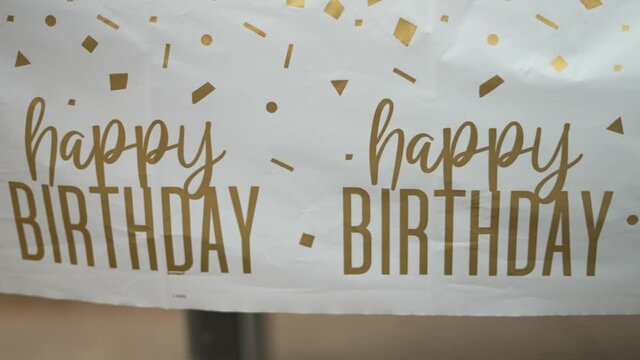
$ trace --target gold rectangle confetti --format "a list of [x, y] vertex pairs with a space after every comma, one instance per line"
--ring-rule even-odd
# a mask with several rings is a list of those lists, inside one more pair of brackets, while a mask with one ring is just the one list
[[393, 71], [396, 74], [400, 76], [408, 81], [412, 83], [416, 83], [416, 79], [408, 74], [397, 68], [394, 68]]
[[536, 14], [536, 19], [540, 21], [546, 25], [554, 29], [554, 30], [558, 30], [559, 26], [554, 22], [545, 17], [540, 14]]
[[479, 90], [479, 97], [481, 98], [493, 91], [505, 82], [504, 81], [499, 75], [494, 75], [494, 76], [480, 85]]
[[288, 47], [285, 60], [284, 67], [284, 68], [288, 69], [290, 64], [291, 59], [294, 46], [293, 44], [289, 44]]
[[162, 66], [164, 69], [168, 68], [168, 65], [170, 53], [170, 49], [171, 45], [167, 43], [165, 46], [163, 61], [163, 66]]
[[192, 104], [196, 104], [215, 90], [214, 86], [208, 82], [207, 82], [200, 86], [199, 88], [192, 92]]
[[300, 239], [299, 244], [306, 247], [311, 248], [315, 239], [315, 236], [310, 234], [304, 233], [303, 233]]
[[251, 31], [264, 38], [268, 35], [263, 31], [247, 22], [246, 21], [243, 25], [245, 28]]
[[292, 166], [285, 163], [277, 159], [273, 158], [271, 160], [272, 163], [281, 167], [291, 172], [295, 171], [294, 170], [294, 168]]
[[341, 16], [345, 8], [344, 7], [342, 3], [338, 0], [329, 0], [329, 1], [324, 9], [324, 12], [335, 19], [338, 20]]
[[97, 19], [116, 30], [118, 30], [120, 26], [111, 20], [101, 15], [97, 15]]
[[286, 1], [287, 6], [302, 8], [304, 8], [305, 2], [304, 0], [287, 0], [287, 3]]

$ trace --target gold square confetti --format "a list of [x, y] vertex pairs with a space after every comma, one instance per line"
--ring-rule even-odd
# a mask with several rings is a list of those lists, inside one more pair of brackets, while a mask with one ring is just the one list
[[156, 17], [158, 16], [150, 16], [149, 21], [149, 23], [157, 23], [158, 18]]
[[197, 89], [192, 92], [192, 104], [196, 104], [215, 90], [214, 86], [208, 82], [206, 82]]
[[442, 21], [440, 22], [444, 22], [447, 23], [449, 20], [449, 16], [447, 15], [442, 15], [440, 19]]
[[595, 8], [601, 6], [602, 4], [601, 0], [580, 0], [583, 5], [588, 9], [590, 10]]
[[74, 99], [69, 99], [68, 101], [68, 105], [71, 106], [75, 106], [76, 102], [76, 100]]
[[623, 68], [624, 67], [620, 64], [616, 64], [615, 66], [614, 64], [614, 71], [617, 72], [621, 72]]
[[87, 36], [82, 43], [82, 47], [90, 53], [92, 53], [98, 45], [99, 44], [95, 39], [90, 36]]
[[568, 66], [568, 64], [563, 57], [559, 55], [551, 62], [551, 64], [557, 72], [561, 72], [567, 68]]
[[111, 91], [122, 90], [127, 88], [128, 78], [128, 74], [126, 73], [115, 73], [109, 75], [110, 83], [110, 87]]
[[303, 233], [300, 239], [299, 243], [302, 247], [303, 246], [310, 248], [312, 247], [315, 239], [315, 236], [311, 235], [312, 234]]
[[355, 22], [354, 21], [356, 27], [358, 27], [362, 26], [363, 22], [363, 19], [356, 19]]
[[342, 4], [339, 0], [329, 0], [329, 1], [323, 11], [335, 19], [338, 20], [342, 14], [344, 10], [344, 6]]
[[8, 21], [6, 22], [14, 22], [14, 16], [12, 15], [8, 15], [6, 20]]
[[353, 159], [353, 154], [345, 154], [345, 160], [350, 161]]
[[304, 8], [305, 2], [304, 0], [287, 0], [287, 3], [286, 1], [287, 6], [302, 8]]
[[410, 46], [409, 45], [417, 29], [416, 25], [408, 21], [403, 18], [399, 18], [394, 32], [394, 36], [402, 43], [406, 46]]
[[624, 32], [628, 32], [630, 29], [630, 25], [625, 25], [627, 24], [623, 25], [622, 26], [622, 31]]

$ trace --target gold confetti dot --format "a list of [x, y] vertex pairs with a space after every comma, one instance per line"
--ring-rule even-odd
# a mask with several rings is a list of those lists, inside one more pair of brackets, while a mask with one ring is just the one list
[[315, 239], [315, 236], [305, 233], [303, 233], [300, 239], [299, 243], [302, 247], [303, 246], [310, 248], [312, 247]]
[[6, 20], [8, 21], [6, 22], [14, 22], [14, 16], [12, 15], [8, 15]]
[[397, 68], [394, 68], [393, 71], [396, 74], [408, 81], [412, 83], [416, 83], [416, 79], [405, 72]]
[[498, 35], [494, 34], [489, 34], [487, 38], [487, 43], [491, 46], [495, 46], [499, 43], [500, 39], [499, 39]]
[[345, 160], [350, 161], [353, 159], [353, 154], [345, 154]]
[[16, 57], [15, 66], [15, 67], [19, 67], [29, 65], [30, 63], [31, 62], [27, 59], [25, 55], [23, 55], [19, 50]]
[[335, 19], [338, 20], [342, 14], [344, 10], [344, 7], [342, 3], [338, 0], [329, 0], [329, 1], [324, 9], [324, 12]]
[[271, 160], [272, 163], [285, 169], [291, 172], [295, 171], [294, 170], [294, 168], [290, 165], [280, 160], [273, 158]]
[[617, 72], [621, 72], [623, 68], [624, 67], [620, 64], [616, 64], [615, 66], [614, 64], [614, 71]]
[[75, 106], [76, 102], [76, 100], [74, 99], [69, 99], [68, 101], [68, 105], [71, 106]]
[[46, 25], [49, 25], [47, 26], [52, 27], [56, 25], [56, 20], [55, 16], [51, 15], [47, 15], [49, 16], [46, 16], [45, 21]]
[[109, 75], [110, 81], [110, 87], [111, 91], [122, 90], [127, 88], [128, 78], [128, 74], [126, 73], [115, 73]]
[[348, 84], [349, 80], [332, 80], [331, 83], [338, 94], [340, 97]]
[[449, 16], [447, 15], [442, 15], [440, 19], [441, 22], [447, 23], [449, 20]]
[[480, 85], [479, 90], [479, 97], [481, 98], [485, 96], [493, 91], [505, 82], [504, 81], [499, 75], [494, 75], [494, 76], [486, 81]]
[[192, 104], [196, 104], [215, 90], [214, 86], [208, 82], [206, 82], [197, 89], [192, 92]]
[[394, 36], [402, 43], [406, 46], [410, 46], [409, 45], [417, 29], [416, 25], [403, 18], [399, 18], [394, 32]]
[[271, 101], [266, 104], [266, 108], [267, 112], [271, 113], [275, 113], [278, 109], [278, 106], [276, 102]]
[[634, 225], [638, 224], [639, 219], [638, 216], [634, 215], [632, 215], [627, 218], [627, 223], [630, 225]]
[[567, 68], [568, 66], [568, 64], [563, 57], [559, 55], [551, 62], [551, 64], [557, 72], [561, 72]]
[[156, 17], [158, 16], [150, 16], [149, 21], [149, 23], [157, 23], [158, 18]]
[[622, 31], [624, 32], [628, 32], [630, 29], [630, 25], [625, 25], [627, 24], [623, 25], [622, 26]]
[[602, 4], [601, 0], [580, 0], [581, 2], [586, 8], [590, 10], [598, 7], [602, 5]]
[[304, 0], [287, 0], [286, 4], [291, 7], [304, 8], [305, 2]]
[[84, 49], [90, 53], [92, 53], [98, 45], [99, 44], [95, 39], [90, 36], [87, 36], [81, 44]]
[[211, 45], [213, 41], [213, 39], [211, 35], [209, 34], [203, 34], [201, 37], [201, 41], [202, 45], [207, 46]]

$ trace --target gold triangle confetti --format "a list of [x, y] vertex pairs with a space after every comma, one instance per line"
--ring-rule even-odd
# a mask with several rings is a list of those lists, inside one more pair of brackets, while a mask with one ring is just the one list
[[342, 14], [344, 10], [344, 7], [342, 3], [338, 0], [329, 0], [329, 1], [323, 11], [335, 19], [338, 20]]
[[394, 32], [394, 36], [402, 43], [406, 46], [410, 46], [409, 45], [417, 29], [417, 26], [403, 18], [399, 18]]
[[601, 6], [602, 4], [601, 0], [580, 0], [583, 5], [588, 9], [590, 10], [595, 8]]
[[498, 75], [496, 75], [491, 78], [480, 85], [479, 90], [479, 97], [481, 98], [488, 94], [504, 83], [504, 80]]
[[287, 0], [286, 5], [292, 7], [304, 8], [305, 2], [304, 0]]
[[607, 130], [623, 135], [624, 133], [622, 118], [620, 117], [619, 116], [616, 120], [607, 127]]
[[349, 81], [350, 80], [332, 80], [331, 82], [337, 93], [341, 96], [345, 89]]
[[15, 63], [15, 67], [19, 67], [29, 65], [30, 63], [30, 61], [19, 51], [18, 51]]

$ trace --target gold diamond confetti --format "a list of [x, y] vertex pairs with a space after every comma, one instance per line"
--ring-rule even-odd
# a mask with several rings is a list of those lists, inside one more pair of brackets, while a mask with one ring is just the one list
[[601, 0], [580, 0], [583, 5], [588, 9], [590, 10], [595, 8], [601, 6], [602, 4]]
[[557, 72], [561, 72], [567, 68], [568, 66], [568, 64], [562, 56], [558, 55], [551, 63], [551, 64], [555, 69]]
[[348, 84], [349, 80], [332, 80], [331, 83], [335, 89], [339, 96], [341, 96], [345, 89]]
[[84, 49], [90, 53], [92, 53], [98, 45], [99, 44], [95, 39], [90, 36], [87, 36], [81, 44]]
[[342, 14], [344, 10], [344, 6], [342, 4], [339, 0], [329, 0], [329, 1], [324, 9], [324, 12], [335, 19], [338, 20]]
[[251, 24], [247, 22], [246, 21], [243, 25], [245, 28], [264, 38], [268, 35], [263, 31]]
[[168, 42], [165, 46], [163, 60], [163, 66], [161, 66], [165, 69], [169, 67], [168, 66], [171, 46]]
[[393, 72], [406, 80], [412, 83], [416, 83], [416, 79], [405, 72], [397, 68], [395, 68], [394, 67]]
[[485, 96], [493, 91], [505, 82], [504, 81], [499, 75], [494, 75], [494, 76], [480, 85], [479, 90], [479, 97], [481, 98]]
[[68, 105], [71, 106], [75, 106], [76, 102], [76, 100], [74, 99], [69, 99], [68, 101]]
[[615, 66], [614, 64], [614, 71], [617, 72], [621, 72], [623, 68], [624, 67], [620, 64], [616, 64]]
[[559, 25], [540, 14], [536, 14], [536, 19], [555, 30], [558, 30], [559, 26]]
[[500, 39], [499, 39], [498, 35], [494, 34], [489, 34], [487, 38], [487, 43], [491, 46], [495, 46], [499, 43]]
[[354, 23], [356, 27], [358, 27], [362, 26], [363, 22], [363, 19], [355, 19]]
[[101, 15], [97, 15], [97, 19], [109, 26], [116, 30], [118, 30], [120, 26], [111, 20]]
[[300, 239], [299, 243], [302, 247], [303, 246], [310, 248], [312, 247], [315, 239], [315, 236], [305, 233], [303, 233]]
[[368, 0], [368, 6], [371, 6], [376, 4], [380, 2], [382, 0]]
[[304, 0], [287, 0], [286, 4], [291, 7], [304, 8], [305, 2]]
[[157, 16], [150, 16], [149, 21], [149, 23], [157, 23], [158, 19]]
[[280, 160], [273, 158], [271, 160], [272, 163], [285, 169], [291, 172], [295, 171], [294, 170], [294, 168], [290, 165]]
[[115, 73], [109, 75], [110, 83], [110, 87], [111, 91], [122, 90], [127, 88], [128, 78], [128, 74], [126, 73]]
[[15, 67], [19, 67], [24, 66], [31, 64], [29, 60], [27, 59], [25, 55], [23, 55], [19, 50], [16, 57], [15, 66]]
[[214, 86], [208, 82], [206, 82], [197, 89], [192, 92], [192, 104], [196, 104], [215, 90]]
[[416, 25], [408, 21], [403, 18], [399, 18], [394, 32], [394, 36], [402, 43], [406, 46], [410, 46], [409, 45], [417, 29]]
[[285, 57], [284, 68], [288, 69], [290, 65], [292, 55], [294, 47], [294, 46], [295, 45], [290, 43], [288, 46], [286, 55]]
[[449, 15], [442, 15], [440, 19], [441, 22], [447, 23], [449, 20]]
[[610, 124], [607, 128], [609, 131], [623, 135], [624, 135], [624, 132], [622, 118], [620, 117], [618, 117], [614, 122]]

